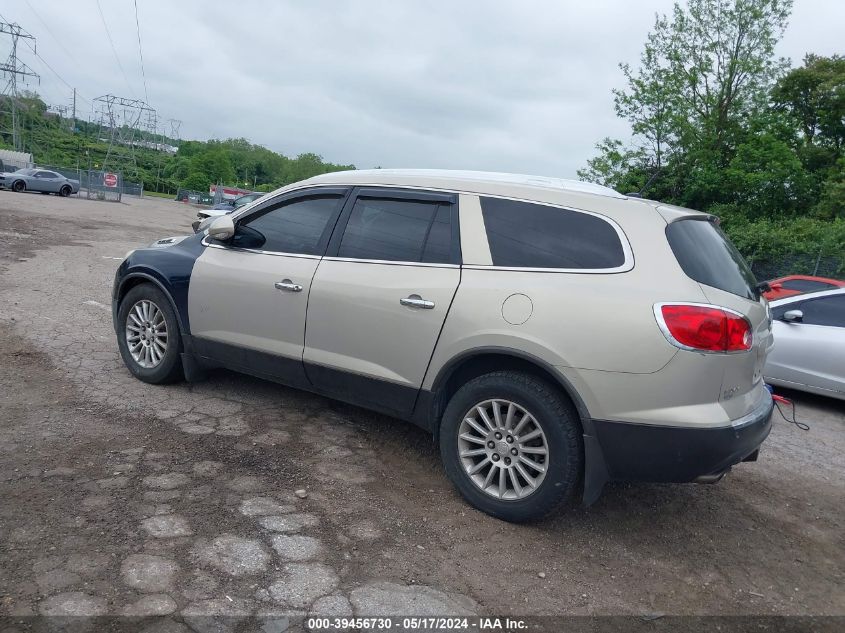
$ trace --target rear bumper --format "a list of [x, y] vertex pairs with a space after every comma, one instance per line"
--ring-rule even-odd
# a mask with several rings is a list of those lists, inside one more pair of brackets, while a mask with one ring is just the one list
[[598, 497], [603, 481], [612, 480], [658, 482], [691, 482], [701, 477], [723, 473], [732, 466], [754, 455], [771, 430], [771, 419], [774, 403], [767, 391], [753, 411], [728, 426], [712, 428], [700, 428], [622, 423], [615, 421], [591, 420], [592, 432], [585, 435], [585, 445], [588, 468], [587, 483], [591, 480], [591, 474], [601, 473], [585, 491], [585, 502], [590, 503]]

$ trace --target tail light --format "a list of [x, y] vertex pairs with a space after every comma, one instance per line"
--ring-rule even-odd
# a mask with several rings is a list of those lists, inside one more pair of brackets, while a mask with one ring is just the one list
[[752, 344], [752, 328], [750, 322], [741, 314], [729, 309], [710, 305], [679, 303], [661, 303], [655, 305], [654, 310], [657, 321], [666, 338], [674, 345], [683, 349], [706, 352], [738, 352], [750, 350]]

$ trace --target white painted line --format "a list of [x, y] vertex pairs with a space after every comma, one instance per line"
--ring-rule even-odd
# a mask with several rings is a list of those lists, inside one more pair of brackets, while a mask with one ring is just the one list
[[102, 309], [106, 311], [111, 312], [111, 307], [108, 306], [99, 302], [92, 300], [87, 300], [83, 302], [83, 303], [87, 305], [91, 305]]
[[123, 261], [124, 258], [120, 257], [105, 256], [101, 256], [101, 258], [106, 259], [114, 260]]

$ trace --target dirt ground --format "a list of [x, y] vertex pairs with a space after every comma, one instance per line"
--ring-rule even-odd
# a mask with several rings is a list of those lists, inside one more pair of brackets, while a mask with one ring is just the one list
[[509, 525], [468, 508], [445, 479], [430, 437], [406, 424], [329, 400], [220, 370], [203, 383], [153, 387], [133, 379], [121, 364], [111, 324], [110, 295], [114, 271], [127, 250], [161, 237], [189, 232], [194, 209], [172, 201], [148, 199], [117, 204], [0, 191], [0, 615], [24, 618], [33, 615], [166, 615], [176, 631], [205, 614], [230, 616], [225, 625], [233, 629], [242, 615], [276, 618], [292, 614], [428, 613], [518, 615], [845, 615], [845, 403], [794, 393], [800, 419], [812, 427], [807, 433], [777, 417], [759, 462], [740, 465], [718, 485], [610, 485], [592, 508], [577, 507], [530, 526]]

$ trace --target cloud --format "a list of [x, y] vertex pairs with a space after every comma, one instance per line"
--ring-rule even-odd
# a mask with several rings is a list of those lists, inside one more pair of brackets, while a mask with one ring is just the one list
[[[182, 119], [182, 138], [243, 137], [289, 155], [313, 151], [332, 161], [366, 167], [439, 167], [514, 171], [571, 177], [593, 152], [593, 144], [605, 136], [625, 137], [628, 127], [614, 116], [610, 89], [622, 85], [618, 62], [635, 63], [656, 12], [670, 11], [671, 1], [595, 1], [590, 3], [536, 2], [389, 2], [380, 0], [288, 2], [222, 2], [138, 0], [149, 99], [161, 117]], [[99, 1], [127, 79], [119, 71], [94, 0], [75, 3], [53, 0], [6, 5], [0, 12], [38, 37], [38, 52], [81, 96], [77, 104], [82, 118], [90, 114], [90, 99], [105, 94], [144, 98], [132, 0]], [[823, 54], [837, 53], [845, 9], [839, 2], [800, 2], [779, 52], [798, 61], [809, 49]], [[40, 90], [49, 102], [69, 103], [72, 91], [23, 46], [20, 57], [43, 75]]]

